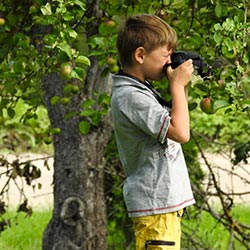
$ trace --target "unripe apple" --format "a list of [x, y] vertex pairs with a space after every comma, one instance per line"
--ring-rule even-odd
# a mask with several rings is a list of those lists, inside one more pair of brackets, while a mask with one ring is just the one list
[[51, 137], [47, 137], [44, 139], [44, 143], [47, 144], [51, 144], [52, 142], [52, 138]]
[[212, 99], [210, 97], [206, 97], [202, 99], [200, 103], [200, 107], [203, 112], [207, 114], [212, 114], [214, 113]]
[[68, 63], [64, 63], [66, 64], [62, 64], [60, 69], [60, 73], [61, 77], [67, 80], [71, 79], [72, 66]]
[[239, 60], [235, 60], [235, 64], [237, 67], [240, 63], [239, 62]]
[[166, 20], [170, 18], [170, 14], [164, 9], [161, 9], [157, 11], [156, 14], [156, 15], [164, 20]]
[[77, 85], [73, 85], [71, 89], [71, 90], [73, 94], [77, 94], [80, 90], [78, 86]]
[[111, 73], [117, 73], [119, 70], [119, 66], [116, 64], [112, 65], [111, 66], [109, 69]]
[[0, 18], [0, 26], [3, 26], [5, 23], [5, 19], [1, 17]]
[[51, 132], [53, 133], [51, 134], [60, 134], [61, 133], [61, 129], [57, 127], [58, 128], [52, 128]]
[[108, 65], [112, 65], [116, 64], [116, 60], [111, 56], [109, 56], [106, 61], [106, 62]]
[[108, 19], [105, 23], [106, 26], [110, 27], [114, 27], [116, 25], [115, 21], [114, 21], [110, 19], [109, 21]]
[[218, 86], [217, 84], [217, 88], [220, 90], [223, 90], [225, 88], [225, 84], [223, 79], [219, 79], [217, 82]]
[[34, 113], [30, 110], [29, 109], [26, 113], [26, 117], [29, 119], [33, 117], [34, 115]]
[[61, 101], [60, 101], [62, 105], [66, 105], [69, 104], [70, 100], [70, 98], [66, 97], [61, 98]]
[[172, 22], [172, 25], [176, 27], [180, 24], [179, 23], [178, 19], [174, 19]]

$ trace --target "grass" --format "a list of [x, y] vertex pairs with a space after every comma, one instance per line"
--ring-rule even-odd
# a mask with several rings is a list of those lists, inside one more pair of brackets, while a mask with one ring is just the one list
[[[42, 234], [51, 217], [51, 211], [46, 210], [44, 211], [35, 211], [31, 217], [25, 217], [25, 213], [19, 213], [17, 219], [13, 220], [11, 227], [3, 231], [0, 236], [0, 249], [9, 250], [42, 250]], [[196, 233], [209, 248], [209, 250], [223, 250], [228, 249], [229, 239], [229, 234], [222, 225], [221, 225], [207, 213], [203, 212], [201, 215], [199, 224]], [[232, 210], [235, 219], [246, 225], [250, 225], [250, 209], [246, 206], [238, 206]], [[123, 246], [124, 237], [121, 237], [122, 232], [118, 230], [109, 232], [109, 233], [116, 234], [120, 237], [110, 236], [109, 240], [109, 245], [112, 249], [123, 249], [118, 246]], [[198, 221], [194, 219], [189, 220], [185, 220], [189, 227], [196, 228]], [[9, 212], [3, 217], [7, 219], [15, 217], [15, 212]], [[236, 250], [243, 250], [246, 249], [236, 243]], [[111, 241], [116, 241], [118, 242], [110, 242]], [[110, 246], [116, 246], [113, 248]]]
[[17, 219], [14, 217], [16, 212], [9, 212], [3, 217], [6, 219], [10, 219], [14, 218], [12, 221], [11, 226], [2, 232], [0, 236], [0, 249], [9, 250], [42, 250], [42, 236], [43, 232], [51, 217], [51, 211], [35, 211], [30, 217], [26, 217], [26, 214], [22, 213], [18, 213]]
[[[188, 221], [185, 220], [185, 224], [190, 228], [196, 229], [196, 234], [209, 248], [209, 250], [224, 250], [229, 249], [230, 241], [230, 234], [228, 230], [226, 230], [224, 226], [216, 219], [212, 218], [210, 214], [206, 212], [202, 212], [200, 218], [200, 222], [196, 220], [192, 220]], [[234, 220], [245, 225], [250, 225], [250, 211], [249, 206], [238, 205], [232, 209], [232, 213]], [[233, 242], [234, 248], [232, 249], [242, 250], [247, 249], [242, 245], [235, 239]], [[197, 222], [200, 225], [197, 228]], [[250, 241], [249, 246], [250, 248]]]

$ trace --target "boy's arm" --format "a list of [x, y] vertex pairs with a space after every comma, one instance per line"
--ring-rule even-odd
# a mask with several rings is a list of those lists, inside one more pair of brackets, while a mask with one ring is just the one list
[[194, 69], [193, 68], [192, 60], [188, 60], [182, 64], [174, 70], [171, 68], [167, 68], [167, 73], [170, 83], [170, 91], [172, 99], [171, 120], [167, 133], [167, 137], [171, 139], [180, 143], [184, 143], [188, 141], [190, 137], [190, 126], [187, 95], [188, 93], [188, 85], [189, 81]]

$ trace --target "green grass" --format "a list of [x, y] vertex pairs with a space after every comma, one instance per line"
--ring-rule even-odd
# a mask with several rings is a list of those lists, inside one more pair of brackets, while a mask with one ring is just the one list
[[[12, 221], [12, 225], [1, 233], [0, 238], [0, 249], [9, 250], [42, 250], [42, 234], [51, 217], [51, 211], [46, 210], [44, 211], [35, 211], [31, 217], [25, 217], [25, 213], [19, 213], [18, 218]], [[196, 228], [195, 234], [202, 239], [203, 242], [206, 242], [206, 246], [209, 246], [208, 250], [223, 250], [228, 249], [229, 239], [229, 234], [219, 222], [214, 219], [207, 213], [203, 212], [200, 217], [200, 221], [194, 218], [190, 220], [184, 219], [189, 228]], [[109, 233], [113, 234], [108, 236], [110, 249], [125, 249], [121, 247], [124, 245], [124, 237], [121, 237], [122, 232], [117, 227], [117, 230], [112, 230], [112, 221], [109, 224]], [[235, 219], [246, 225], [250, 225], [250, 209], [246, 206], [238, 206], [232, 210]], [[3, 217], [7, 219], [15, 216], [15, 212], [9, 212]], [[236, 250], [244, 250], [244, 247], [235, 242]], [[199, 227], [196, 227], [198, 222]]]
[[[51, 217], [51, 211], [36, 211], [29, 217], [25, 217], [25, 213], [19, 213], [17, 218], [12, 221], [11, 226], [2, 232], [0, 236], [0, 249], [9, 250], [42, 250], [42, 235], [45, 228]], [[15, 212], [9, 212], [3, 217], [6, 219], [13, 219], [15, 215]]]
[[[196, 229], [195, 233], [209, 248], [209, 250], [224, 250], [229, 249], [230, 239], [230, 234], [228, 230], [226, 230], [224, 226], [216, 219], [212, 218], [210, 214], [206, 212], [202, 212], [199, 219], [185, 220], [185, 224], [190, 228]], [[238, 205], [232, 209], [232, 213], [234, 220], [245, 225], [250, 225], [250, 211], [249, 206]], [[247, 249], [235, 239], [233, 242], [234, 246], [233, 250], [234, 249], [241, 250]], [[197, 228], [197, 222], [199, 226]], [[249, 246], [250, 248], [250, 241]]]

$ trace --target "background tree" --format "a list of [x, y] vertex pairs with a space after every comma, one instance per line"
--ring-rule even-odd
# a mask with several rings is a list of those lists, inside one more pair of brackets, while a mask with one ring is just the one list
[[[249, 124], [249, 85], [250, 79], [249, 66], [249, 3], [243, 0], [238, 0], [231, 3], [222, 0], [215, 3], [209, 0], [199, 1], [145, 1], [118, 1], [114, 0], [92, 1], [64, 0], [48, 1], [38, 0], [34, 1], [26, 0], [19, 1], [3, 0], [0, 4], [0, 49], [1, 95], [0, 100], [1, 122], [4, 128], [1, 135], [7, 147], [15, 151], [21, 142], [28, 141], [24, 145], [26, 150], [35, 144], [40, 147], [43, 143], [53, 142], [55, 163], [54, 182], [54, 206], [52, 218], [44, 233], [43, 249], [106, 249], [106, 229], [107, 225], [103, 187], [104, 164], [106, 156], [106, 193], [108, 214], [114, 230], [124, 237], [124, 242], [119, 246], [115, 245], [114, 249], [129, 249], [132, 236], [124, 205], [120, 204], [123, 175], [117, 156], [114, 142], [111, 138], [105, 152], [105, 147], [110, 138], [112, 127], [109, 114], [110, 72], [114, 73], [118, 70], [115, 46], [117, 28], [125, 16], [135, 13], [156, 13], [176, 29], [179, 39], [179, 50], [197, 51], [212, 67], [213, 74], [207, 79], [193, 78], [191, 83], [190, 94], [190, 107], [192, 119], [192, 140], [184, 147], [197, 200], [197, 208], [193, 214], [198, 216], [203, 211], [207, 211], [230, 232], [229, 249], [239, 249], [239, 244], [249, 250], [249, 227], [236, 219], [232, 213], [235, 194], [223, 190], [204, 150], [208, 148], [216, 152], [225, 151], [233, 161], [231, 174], [235, 176], [234, 167], [248, 160], [249, 152], [249, 138], [245, 137]], [[18, 177], [24, 177], [29, 185], [41, 175], [39, 169], [29, 163], [21, 165], [17, 161], [10, 164], [3, 158], [1, 162], [10, 181]], [[184, 227], [185, 245], [190, 249], [212, 248], [208, 242], [202, 242], [195, 233], [199, 225], [193, 228]], [[202, 185], [204, 174], [198, 162], [198, 155], [202, 156], [209, 171], [210, 181], [207, 186]], [[214, 208], [207, 198], [213, 193], [210, 188], [211, 184], [215, 189], [215, 193], [219, 198], [220, 210]], [[208, 97], [212, 105], [205, 110], [209, 115], [200, 112], [200, 101]], [[163, 97], [167, 98], [168, 82], [155, 83]], [[18, 209], [30, 213], [25, 199]], [[49, 123], [44, 119], [45, 113], [40, 106], [45, 106], [48, 113]], [[2, 200], [0, 212], [5, 213], [5, 204]], [[247, 176], [242, 176], [242, 181], [249, 183]], [[1, 194], [6, 192], [8, 182], [2, 190]], [[118, 231], [123, 226], [124, 231]]]

